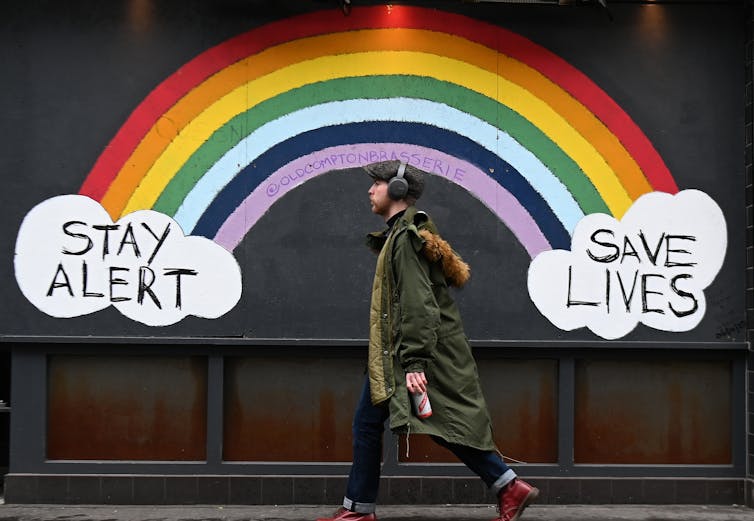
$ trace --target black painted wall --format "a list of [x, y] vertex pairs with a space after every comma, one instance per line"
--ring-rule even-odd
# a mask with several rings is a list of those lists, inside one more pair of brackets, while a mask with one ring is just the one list
[[[64, 320], [44, 316], [20, 294], [13, 275], [13, 245], [22, 218], [35, 204], [55, 195], [76, 192], [100, 153], [139, 102], [167, 76], [205, 49], [262, 23], [315, 9], [333, 8], [330, 2], [289, 2], [166, 0], [152, 3], [83, 1], [65, 2], [35, 0], [5, 3], [0, 18], [0, 61], [5, 66], [0, 101], [0, 172], [5, 183], [0, 227], [1, 245], [0, 282], [6, 293], [0, 304], [0, 334], [54, 336], [133, 336], [362, 339], [366, 336], [366, 315], [374, 258], [361, 246], [364, 233], [381, 227], [381, 222], [368, 212], [367, 180], [342, 172], [324, 175], [283, 198], [254, 228], [236, 252], [244, 278], [244, 295], [235, 309], [218, 320], [189, 318], [170, 327], [150, 328], [128, 320], [112, 309], [83, 317]], [[743, 3], [675, 3], [649, 6], [636, 3], [611, 3], [610, 14], [596, 6], [570, 7], [518, 6], [453, 2], [420, 2], [496, 23], [532, 39], [569, 61], [605, 90], [637, 123], [658, 150], [681, 188], [699, 188], [715, 198], [728, 218], [728, 251], [724, 267], [707, 294], [709, 306], [705, 320], [690, 333], [662, 333], [639, 326], [626, 340], [717, 342], [745, 341], [745, 264], [744, 193], [742, 189], [744, 48], [746, 28]], [[456, 186], [432, 177], [422, 204], [433, 214], [444, 235], [473, 266], [473, 280], [458, 296], [470, 338], [480, 340], [600, 340], [586, 330], [563, 333], [541, 316], [528, 297], [526, 286], [528, 257], [509, 231], [476, 200]], [[145, 14], [136, 11], [138, 5], [147, 6]]]

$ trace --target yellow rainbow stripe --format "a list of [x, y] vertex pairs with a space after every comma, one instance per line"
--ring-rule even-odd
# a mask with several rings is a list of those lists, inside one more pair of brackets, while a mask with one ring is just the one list
[[537, 71], [517, 60], [484, 46], [453, 35], [417, 29], [376, 29], [324, 35], [287, 42], [246, 58], [224, 69], [192, 90], [167, 112], [150, 130], [120, 171], [101, 202], [112, 215], [120, 215], [142, 208], [150, 208], [175, 173], [214, 131], [236, 115], [265, 100], [302, 85], [342, 77], [384, 74], [409, 74], [430, 77], [458, 84], [498, 101], [525, 117], [554, 141], [575, 161], [594, 185], [614, 215], [621, 216], [634, 198], [652, 189], [639, 167], [614, 134], [585, 107], [561, 88]]

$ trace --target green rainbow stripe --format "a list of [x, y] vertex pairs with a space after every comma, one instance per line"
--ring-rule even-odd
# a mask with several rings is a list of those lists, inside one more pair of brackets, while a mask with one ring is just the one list
[[573, 160], [542, 132], [519, 114], [487, 97], [458, 85], [427, 77], [391, 75], [334, 79], [297, 88], [267, 100], [236, 116], [212, 134], [177, 172], [155, 203], [153, 209], [173, 216], [190, 190], [208, 169], [245, 137], [265, 124], [294, 111], [324, 103], [352, 99], [351, 92], [359, 92], [359, 97], [365, 99], [380, 99], [398, 97], [424, 99], [452, 106], [507, 132], [520, 143], [526, 143], [527, 148], [560, 179], [574, 197], [585, 214], [599, 212], [610, 213], [596, 190]]

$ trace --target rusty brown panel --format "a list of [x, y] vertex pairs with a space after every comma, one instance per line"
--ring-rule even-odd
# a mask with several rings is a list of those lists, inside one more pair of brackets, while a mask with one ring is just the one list
[[[528, 463], [557, 463], [557, 373], [557, 360], [509, 360], [484, 358], [478, 361], [480, 379], [488, 406], [498, 447], [509, 462], [516, 460]], [[399, 461], [409, 463], [431, 462], [435, 463], [458, 462], [450, 452], [434, 443], [429, 437], [412, 435], [408, 441], [408, 457], [405, 437], [401, 437], [399, 448]]]
[[206, 455], [207, 361], [202, 357], [102, 356], [50, 356], [48, 364], [48, 415], [47, 458], [55, 460], [144, 460], [187, 461], [204, 460]]
[[364, 380], [364, 360], [352, 359], [230, 357], [225, 360], [224, 399], [224, 460], [229, 461], [271, 461], [350, 462], [352, 458], [351, 425], [354, 411]]
[[558, 374], [558, 364], [556, 360], [490, 360], [480, 364], [480, 375], [491, 415], [497, 444], [504, 456], [527, 463], [556, 463], [558, 458], [558, 408], [557, 404]]
[[575, 436], [574, 453], [576, 463], [629, 464], [730, 464], [732, 460], [731, 437], [731, 363], [724, 361], [694, 361], [672, 360], [590, 361], [577, 361], [576, 372]]

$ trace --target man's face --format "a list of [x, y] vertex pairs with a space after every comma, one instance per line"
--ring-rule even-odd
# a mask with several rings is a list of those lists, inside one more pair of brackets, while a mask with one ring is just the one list
[[380, 179], [375, 179], [368, 192], [371, 205], [372, 212], [383, 217], [389, 217], [388, 213], [390, 210], [392, 202], [388, 195], [388, 182]]

